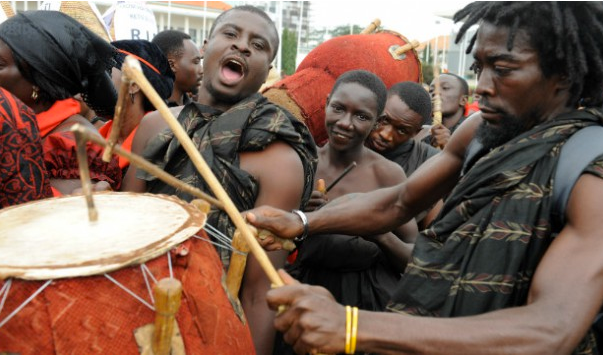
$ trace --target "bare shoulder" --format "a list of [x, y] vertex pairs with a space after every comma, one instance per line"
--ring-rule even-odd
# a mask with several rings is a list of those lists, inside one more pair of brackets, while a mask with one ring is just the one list
[[[146, 114], [143, 118], [140, 123], [132, 144], [132, 152], [139, 154], [143, 151], [150, 139], [169, 127], [168, 123], [163, 117], [159, 111], [154, 111]], [[169, 109], [176, 118], [182, 110], [183, 106], [171, 108]]]
[[287, 210], [299, 207], [304, 187], [305, 172], [301, 159], [295, 150], [289, 145], [281, 141], [277, 141], [267, 146], [264, 150], [255, 152], [244, 152], [240, 154], [240, 168], [253, 176], [259, 184], [259, 195], [254, 206], [266, 205], [270, 205]]
[[267, 146], [264, 150], [260, 151], [246, 152], [241, 153], [240, 158], [240, 165], [242, 169], [248, 172], [257, 178], [268, 172], [280, 172], [279, 175], [287, 175], [289, 167], [294, 169], [299, 168], [303, 175], [303, 169], [300, 157], [290, 145], [281, 141], [277, 141]]

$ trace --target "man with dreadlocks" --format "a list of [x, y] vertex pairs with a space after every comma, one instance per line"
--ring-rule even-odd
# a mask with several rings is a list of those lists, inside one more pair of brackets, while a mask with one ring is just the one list
[[[328, 232], [366, 234], [387, 230], [449, 193], [443, 209], [432, 225], [418, 237], [411, 261], [387, 309], [390, 313], [361, 311], [335, 303], [331, 295], [322, 288], [298, 284], [281, 270], [286, 286], [268, 292], [270, 307], [287, 306], [274, 323], [297, 352], [353, 353], [357, 350], [372, 353], [548, 354], [553, 353], [594, 353], [598, 349], [590, 328], [603, 300], [603, 230], [599, 227], [603, 214], [599, 204], [603, 199], [603, 156], [599, 156], [587, 166], [572, 190], [565, 213], [566, 223], [558, 232], [551, 225], [552, 183], [560, 149], [571, 135], [583, 127], [602, 124], [599, 109], [603, 102], [603, 2], [475, 2], [454, 15], [456, 21], [467, 18], [459, 36], [476, 23], [480, 28], [470, 44], [475, 44], [474, 65], [479, 81], [476, 90], [480, 97], [481, 116], [470, 118], [456, 131], [442, 153], [425, 163], [403, 184], [369, 193], [338, 198], [323, 208], [307, 214], [306, 219], [266, 206], [247, 213], [247, 218], [258, 227], [267, 228], [284, 237]], [[483, 148], [480, 157], [466, 164], [463, 156], [474, 135]], [[267, 238], [267, 249], [275, 245]]]

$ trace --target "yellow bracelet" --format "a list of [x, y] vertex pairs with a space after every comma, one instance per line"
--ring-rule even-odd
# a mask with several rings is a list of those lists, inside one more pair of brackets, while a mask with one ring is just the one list
[[350, 354], [351, 346], [351, 335], [352, 315], [352, 309], [349, 305], [345, 307], [346, 315], [346, 325], [345, 346], [345, 352], [346, 354]]
[[349, 354], [354, 354], [356, 350], [357, 335], [358, 327], [358, 313], [359, 311], [357, 307], [353, 307], [352, 312], [352, 320], [351, 333], [350, 350]]

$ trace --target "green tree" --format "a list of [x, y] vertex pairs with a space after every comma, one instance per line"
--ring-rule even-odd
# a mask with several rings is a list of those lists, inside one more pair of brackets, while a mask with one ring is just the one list
[[290, 75], [294, 73], [296, 69], [297, 45], [297, 35], [295, 31], [291, 31], [287, 29], [283, 30], [281, 41], [282, 40], [281, 64], [282, 72], [287, 75]]
[[[337, 27], [331, 31], [329, 31], [332, 36], [333, 37], [334, 37], [351, 34], [349, 25], [342, 25]], [[359, 34], [364, 28], [358, 25], [353, 25], [352, 28], [354, 34]]]
[[422, 61], [422, 66], [423, 82], [428, 84], [429, 85], [432, 81], [434, 77], [434, 72], [433, 65], [429, 63], [423, 62]]

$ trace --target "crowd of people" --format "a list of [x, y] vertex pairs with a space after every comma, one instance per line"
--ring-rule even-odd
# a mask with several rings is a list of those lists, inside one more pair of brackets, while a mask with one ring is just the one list
[[[201, 49], [187, 35], [171, 29], [160, 33], [152, 40], [105, 41], [72, 18], [55, 11], [31, 11], [18, 14], [0, 24], [0, 120], [0, 208], [75, 192], [81, 187], [72, 125], [78, 122], [108, 139], [126, 55], [137, 58], [146, 77], [180, 123], [248, 223], [275, 235], [258, 239], [286, 285], [274, 289], [254, 255], [248, 256], [239, 296], [257, 353], [523, 353], [599, 353], [601, 346], [594, 322], [603, 304], [603, 233], [597, 224], [603, 217], [598, 205], [603, 195], [603, 151], [591, 162], [573, 185], [561, 227], [553, 222], [553, 181], [564, 143], [582, 128], [603, 124], [603, 4], [596, 2], [474, 2], [457, 12], [454, 21], [463, 21], [457, 41], [474, 25], [480, 26], [469, 46], [478, 80], [473, 96], [480, 99], [478, 109], [468, 107], [469, 87], [465, 79], [453, 73], [441, 73], [425, 90], [421, 83], [401, 82], [387, 88], [383, 79], [363, 67], [338, 77], [327, 98], [324, 121], [329, 142], [318, 148], [306, 125], [280, 106], [267, 100], [259, 91], [267, 79], [280, 44], [277, 28], [266, 12], [249, 5], [235, 7], [218, 15]], [[130, 83], [117, 143], [194, 187], [211, 192], [176, 136], [136, 83]], [[90, 143], [85, 147], [92, 181], [101, 189], [173, 195], [190, 202], [193, 196], [167, 184], [118, 156], [102, 161], [102, 148]], [[233, 236], [236, 227], [226, 213], [214, 208], [206, 221], [226, 236]], [[224, 271], [228, 270], [232, 249], [215, 246]], [[431, 125], [435, 95], [441, 103], [442, 122]], [[296, 241], [296, 251], [291, 255], [274, 236]], [[21, 40], [26, 33], [36, 46]]]

